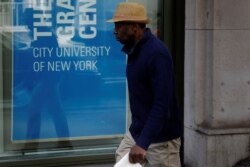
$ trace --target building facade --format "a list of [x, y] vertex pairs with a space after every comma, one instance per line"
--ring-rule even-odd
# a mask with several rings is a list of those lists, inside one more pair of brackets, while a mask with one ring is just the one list
[[[60, 1], [46, 0], [42, 1], [24, 0], [0, 0], [0, 166], [57, 166], [78, 164], [109, 163], [114, 163], [114, 153], [130, 121], [127, 97], [125, 76], [123, 72], [125, 65], [125, 57], [118, 52], [120, 47], [112, 38], [112, 24], [106, 24], [105, 20], [111, 16], [117, 3], [123, 0], [108, 1], [90, 0], [83, 4], [78, 1]], [[149, 26], [158, 37], [165, 41], [172, 53], [176, 72], [177, 95], [180, 107], [183, 112], [183, 145], [181, 153], [183, 166], [192, 167], [233, 167], [238, 161], [249, 157], [250, 133], [250, 43], [250, 25], [249, 14], [250, 2], [246, 0], [188, 0], [184, 1], [166, 0], [151, 1], [147, 0], [130, 0], [145, 4], [151, 19]], [[48, 111], [54, 108], [57, 112], [56, 117]], [[40, 40], [42, 36], [46, 36], [46, 40]], [[81, 60], [75, 57], [82, 54]], [[43, 72], [45, 62], [47, 71]], [[35, 108], [40, 114], [32, 112]], [[57, 53], [57, 59], [51, 59]], [[57, 34], [56, 41], [52, 35]], [[36, 78], [47, 78], [42, 81]], [[49, 95], [46, 90], [54, 93]], [[60, 116], [57, 111], [63, 111]]]
[[230, 167], [236, 164], [236, 162], [249, 156], [250, 108], [249, 109], [250, 95], [250, 87], [249, 83], [250, 75], [249, 71], [250, 69], [249, 43], [250, 39], [249, 33], [250, 23], [248, 10], [250, 6], [250, 2], [246, 0], [239, 1], [227, 0], [213, 0], [209, 1], [203, 0], [186, 0], [185, 42], [185, 88], [184, 123], [185, 127], [184, 134], [184, 150], [185, 162], [188, 166], [197, 167]]

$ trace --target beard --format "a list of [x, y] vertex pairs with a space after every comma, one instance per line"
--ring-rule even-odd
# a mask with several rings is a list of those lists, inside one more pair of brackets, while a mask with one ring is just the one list
[[121, 34], [119, 38], [119, 36], [116, 36], [116, 40], [122, 44], [126, 46], [133, 46], [135, 43], [135, 39], [134, 35], [130, 35], [125, 33], [123, 34]]

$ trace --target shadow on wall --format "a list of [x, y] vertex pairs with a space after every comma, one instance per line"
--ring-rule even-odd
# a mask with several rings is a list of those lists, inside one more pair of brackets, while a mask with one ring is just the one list
[[250, 157], [247, 158], [242, 160], [237, 163], [235, 163], [237, 164], [233, 166], [236, 167], [250, 167]]

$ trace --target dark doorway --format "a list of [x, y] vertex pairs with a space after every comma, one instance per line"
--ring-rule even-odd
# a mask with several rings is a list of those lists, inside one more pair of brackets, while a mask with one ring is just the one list
[[[170, 50], [172, 54], [174, 63], [175, 70], [176, 84], [176, 95], [178, 100], [180, 111], [181, 109], [183, 126], [184, 128], [184, 52], [185, 30], [185, 1], [167, 0], [162, 0], [161, 5], [163, 16], [161, 16], [160, 26], [161, 28], [160, 33], [161, 31], [161, 35], [160, 35], [162, 39], [166, 44]], [[183, 140], [184, 132], [182, 132], [182, 140], [181, 155], [182, 165], [183, 163], [183, 144], [184, 144]]]

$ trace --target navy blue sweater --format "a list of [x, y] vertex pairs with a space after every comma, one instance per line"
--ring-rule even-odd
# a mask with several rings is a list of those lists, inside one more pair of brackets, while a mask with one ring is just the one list
[[162, 42], [153, 35], [149, 29], [147, 29], [144, 34], [143, 38], [138, 42], [134, 48], [123, 47], [123, 51], [128, 54], [127, 66], [126, 70], [128, 85], [130, 105], [132, 116], [132, 122], [129, 129], [137, 145], [147, 150], [150, 144], [167, 141], [180, 137], [181, 131], [181, 124], [180, 117], [175, 96], [174, 76], [172, 60], [168, 50], [163, 42]]

